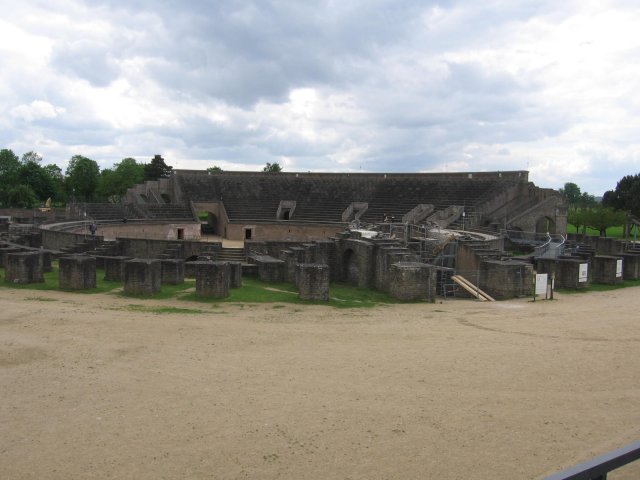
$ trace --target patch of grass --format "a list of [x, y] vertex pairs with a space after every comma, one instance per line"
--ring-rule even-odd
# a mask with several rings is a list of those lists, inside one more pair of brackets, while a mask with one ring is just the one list
[[171, 306], [151, 306], [136, 304], [130, 304], [126, 306], [126, 310], [138, 312], [152, 313], [159, 314], [202, 314], [207, 312], [197, 309], [175, 307]]
[[[195, 279], [185, 279], [184, 284], [174, 285], [162, 285], [160, 292], [152, 296], [128, 295], [122, 291], [123, 286], [122, 282], [104, 281], [104, 269], [97, 269], [97, 287], [93, 289], [73, 291], [75, 293], [89, 294], [98, 293], [109, 293], [128, 298], [175, 299], [202, 302], [211, 304], [212, 308], [219, 308], [220, 304], [233, 305], [243, 308], [258, 303], [275, 303], [274, 308], [284, 308], [285, 304], [314, 305], [325, 305], [337, 308], [369, 308], [380, 305], [406, 303], [394, 299], [384, 293], [373, 290], [340, 284], [330, 284], [330, 298], [328, 302], [302, 300], [298, 298], [298, 293], [294, 285], [289, 283], [266, 283], [254, 278], [243, 278], [243, 288], [230, 290], [229, 298], [222, 299], [204, 299], [196, 296], [194, 291], [195, 285]], [[52, 271], [44, 274], [44, 282], [36, 284], [11, 284], [0, 281], [0, 287], [26, 289], [40, 291], [59, 291], [59, 271], [56, 263]], [[169, 309], [166, 313], [190, 313], [181, 311], [173, 311]], [[4, 269], [0, 269], [0, 274], [4, 280]]]
[[[138, 295], [128, 294], [123, 291], [117, 293], [118, 295], [129, 298], [142, 298], [165, 299], [183, 298], [188, 295], [187, 290], [195, 288], [195, 279], [185, 279], [184, 283], [176, 285], [162, 285], [160, 291], [151, 296], [143, 295]], [[122, 287], [121, 283], [117, 284]]]
[[[624, 226], [614, 226], [606, 229], [606, 236], [613, 238], [624, 238]], [[582, 228], [576, 228], [576, 226], [572, 224], [567, 224], [567, 233], [583, 233]], [[600, 231], [589, 227], [586, 230], [586, 234], [590, 236], [600, 236]]]
[[[267, 283], [254, 278], [243, 278], [243, 288], [230, 290], [230, 296], [224, 299], [211, 299], [198, 297], [195, 293], [190, 293], [181, 297], [181, 299], [193, 301], [217, 304], [223, 303], [232, 304], [243, 307], [245, 303], [266, 303], [312, 305], [326, 305], [338, 308], [369, 308], [380, 305], [402, 303], [381, 292], [340, 284], [331, 284], [330, 289], [330, 298], [329, 302], [302, 300], [298, 298], [298, 293], [294, 285], [289, 283]], [[285, 305], [277, 305], [272, 308], [283, 308]]]
[[26, 297], [26, 300], [35, 301], [50, 302], [54, 302], [59, 300], [57, 299], [46, 297], [37, 296], [35, 297]]

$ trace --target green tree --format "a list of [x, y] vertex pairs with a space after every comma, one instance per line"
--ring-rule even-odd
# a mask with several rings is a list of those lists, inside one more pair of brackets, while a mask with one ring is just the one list
[[40, 166], [39, 162], [30, 160], [21, 164], [18, 175], [18, 180], [19, 184], [29, 186], [37, 199], [43, 204], [48, 198], [55, 196], [55, 185], [47, 170]]
[[134, 158], [128, 157], [115, 164], [113, 169], [105, 169], [101, 172], [98, 189], [98, 193], [101, 198], [114, 202], [120, 201], [128, 189], [135, 185], [143, 182], [145, 173], [145, 165], [137, 162]]
[[267, 162], [264, 168], [263, 167], [263, 172], [276, 173], [278, 173], [282, 171], [282, 169], [280, 165], [276, 162], [272, 164], [268, 162]]
[[172, 166], [168, 166], [160, 155], [155, 155], [149, 164], [144, 164], [144, 181], [152, 180], [156, 180], [160, 178], [167, 178], [171, 175], [173, 168]]
[[13, 151], [9, 149], [2, 149], [0, 152], [0, 204], [5, 205], [10, 205], [9, 198], [9, 192], [11, 188], [17, 185], [20, 166], [19, 158], [15, 155]]
[[576, 227], [576, 233], [582, 229], [582, 232], [585, 233], [587, 228], [586, 215], [586, 209], [575, 207], [569, 207], [567, 214], [567, 221]]
[[223, 172], [223, 169], [217, 166], [213, 166], [206, 169], [209, 174], [214, 174]]
[[590, 208], [598, 206], [599, 204], [594, 195], [592, 195], [586, 192], [583, 192], [580, 197], [578, 201], [578, 205], [583, 208]]
[[66, 179], [65, 184], [67, 188], [67, 192], [71, 195], [74, 201], [93, 201], [96, 197], [96, 192], [99, 180], [100, 170], [97, 162], [81, 155], [74, 155], [70, 160], [66, 170]]
[[24, 208], [29, 208], [35, 206], [38, 202], [35, 194], [30, 186], [23, 184], [18, 184], [10, 187], [8, 193], [7, 203], [12, 206]]
[[603, 198], [603, 205], [612, 208], [625, 211], [636, 217], [640, 218], [640, 174], [634, 175], [627, 175], [617, 182], [615, 190], [606, 192]]
[[615, 226], [624, 225], [627, 220], [626, 214], [622, 211], [617, 211], [612, 208], [601, 206], [597, 206], [591, 208], [585, 209], [585, 223], [590, 227], [598, 230], [601, 236], [606, 236], [606, 229]]
[[580, 189], [577, 184], [570, 182], [564, 183], [564, 188], [559, 189], [560, 193], [564, 195], [570, 207], [575, 207], [579, 205], [582, 194]]
[[40, 164], [43, 158], [41, 154], [31, 151], [28, 152], [23, 154], [21, 158], [21, 163], [24, 165], [31, 163]]
[[64, 182], [64, 178], [62, 170], [58, 165], [54, 164], [49, 164], [43, 167], [43, 169], [50, 178], [53, 184], [54, 189], [54, 193], [51, 199], [56, 203], [61, 204], [66, 201], [66, 195]]

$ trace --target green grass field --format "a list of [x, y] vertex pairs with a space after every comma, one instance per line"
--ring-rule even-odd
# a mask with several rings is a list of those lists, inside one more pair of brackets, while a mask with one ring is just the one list
[[[613, 238], [624, 238], [624, 226], [619, 226], [609, 227], [606, 231], [606, 236]], [[575, 225], [567, 224], [567, 233], [582, 233], [582, 228], [577, 229]], [[597, 230], [591, 228], [587, 228], [586, 234], [592, 236], [600, 236], [600, 232]]]
[[[174, 299], [178, 301], [193, 301], [207, 304], [244, 303], [283, 303], [307, 305], [327, 305], [338, 308], [367, 308], [387, 304], [403, 303], [382, 292], [345, 285], [337, 284], [330, 284], [330, 298], [329, 302], [315, 301], [307, 301], [299, 299], [294, 285], [289, 283], [266, 283], [254, 278], [243, 278], [243, 287], [236, 289], [231, 289], [229, 297], [222, 299], [209, 299], [195, 296], [195, 279], [185, 279], [184, 283], [177, 285], [163, 285], [158, 293], [152, 296], [127, 295], [123, 291], [123, 283], [104, 280], [104, 273], [103, 269], [97, 269], [97, 287], [89, 290], [72, 291], [81, 294], [105, 293], [133, 299]], [[44, 282], [32, 284], [13, 284], [4, 282], [4, 269], [0, 267], [0, 288], [9, 288], [40, 291], [59, 291], [59, 273], [57, 265], [54, 261], [53, 271], [44, 273]], [[168, 307], [161, 307], [162, 313], [190, 313], [176, 307], [180, 311], [175, 311]], [[43, 297], [33, 297], [42, 301], [49, 300]]]

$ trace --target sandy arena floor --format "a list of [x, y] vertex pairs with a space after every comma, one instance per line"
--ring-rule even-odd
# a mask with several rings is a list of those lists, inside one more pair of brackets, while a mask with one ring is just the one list
[[[116, 296], [41, 292], [0, 288], [0, 477], [4, 479], [201, 479], [529, 479], [543, 476], [640, 439], [640, 288], [588, 294], [558, 295], [556, 301], [481, 303], [469, 300], [448, 300], [443, 303], [347, 310], [277, 304], [213, 306], [179, 301], [179, 307], [197, 309], [203, 313], [163, 314], [137, 311], [145, 306], [169, 305], [166, 301], [124, 299]], [[640, 478], [639, 464], [610, 479]]]

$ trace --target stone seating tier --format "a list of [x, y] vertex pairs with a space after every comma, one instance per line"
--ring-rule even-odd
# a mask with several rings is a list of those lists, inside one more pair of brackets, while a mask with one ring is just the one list
[[296, 206], [291, 221], [319, 221], [342, 222], [342, 212], [353, 202], [366, 202], [369, 206], [367, 211], [361, 219], [367, 222], [379, 222], [384, 212], [399, 218], [420, 203], [429, 203], [441, 209], [451, 205], [472, 206], [492, 192], [506, 188], [512, 184], [504, 181], [447, 180], [430, 180], [423, 178], [380, 178], [351, 176], [335, 177], [297, 177], [290, 175], [220, 175], [179, 175], [175, 177], [184, 196], [194, 201], [223, 200], [230, 221], [274, 221], [281, 200], [296, 200]]
[[120, 220], [128, 215], [124, 204], [100, 203], [88, 203], [84, 205], [87, 217], [97, 221], [114, 220]]

